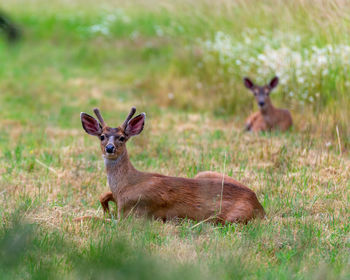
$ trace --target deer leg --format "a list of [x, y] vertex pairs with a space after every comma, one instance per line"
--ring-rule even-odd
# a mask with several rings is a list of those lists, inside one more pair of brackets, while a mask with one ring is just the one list
[[252, 128], [257, 119], [258, 119], [259, 115], [260, 112], [256, 112], [254, 113], [248, 117], [245, 123], [245, 130], [248, 131], [252, 130]]
[[247, 209], [243, 208], [235, 207], [235, 209], [232, 209], [227, 215], [225, 220], [230, 223], [241, 223], [245, 224], [254, 217], [251, 209]]
[[102, 206], [104, 213], [109, 213], [110, 209], [109, 211], [109, 204], [108, 206], [109, 201], [112, 201], [116, 203], [116, 201], [113, 196], [112, 192], [107, 192], [103, 194], [100, 197], [100, 202]]
[[[102, 206], [104, 213], [109, 213], [109, 204], [108, 206], [109, 201], [114, 201], [116, 204], [116, 201], [113, 196], [112, 192], [106, 192], [100, 196], [100, 202]], [[88, 216], [84, 216], [80, 217], [74, 219], [74, 221], [79, 222], [87, 220], [104, 220], [104, 218], [97, 217], [89, 215]]]
[[262, 207], [263, 206], [258, 207], [247, 203], [244, 201], [237, 201], [233, 206], [227, 213], [224, 218], [227, 222], [234, 223], [240, 223], [247, 224], [250, 220], [255, 218], [259, 218], [263, 219], [265, 217], [265, 213]]
[[202, 171], [204, 172], [200, 172], [193, 178], [196, 179], [217, 179], [227, 183], [231, 183], [237, 185], [242, 186], [242, 183], [241, 183], [233, 178], [231, 177], [218, 172], [212, 171]]
[[194, 178], [195, 179], [222, 179], [223, 175], [221, 173], [210, 171], [201, 171], [203, 172], [199, 172]]

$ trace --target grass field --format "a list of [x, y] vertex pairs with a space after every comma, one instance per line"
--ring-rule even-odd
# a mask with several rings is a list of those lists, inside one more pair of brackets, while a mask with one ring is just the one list
[[[0, 39], [0, 271], [1, 279], [324, 279], [350, 279], [350, 248], [350, 47], [349, 22], [350, 4], [345, 1], [195, 1], [116, 1], [109, 0], [95, 1], [34, 1], [4, 0], [0, 7], [22, 28], [23, 38], [17, 45], [8, 45], [5, 40]], [[144, 131], [127, 144], [131, 160], [138, 169], [170, 175], [193, 177], [199, 171], [208, 170], [223, 171], [241, 181], [254, 190], [267, 213], [267, 219], [248, 223], [218, 226], [187, 221], [163, 223], [130, 217], [123, 220], [74, 222], [73, 218], [85, 215], [104, 216], [98, 200], [100, 194], [108, 190], [103, 162], [99, 150], [98, 140], [85, 134], [78, 115], [82, 111], [92, 114], [92, 108], [98, 106], [108, 124], [117, 127], [124, 119], [132, 105], [148, 114]], [[288, 133], [252, 134], [243, 132], [244, 120], [256, 107], [253, 96], [243, 87], [242, 78], [248, 76], [260, 83], [266, 82], [277, 73], [282, 82], [270, 97], [276, 105], [290, 108], [296, 124]]]

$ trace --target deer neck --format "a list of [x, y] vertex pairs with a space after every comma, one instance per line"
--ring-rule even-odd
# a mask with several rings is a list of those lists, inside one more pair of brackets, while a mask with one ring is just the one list
[[128, 179], [133, 177], [139, 173], [133, 166], [130, 161], [128, 155], [126, 148], [125, 151], [116, 159], [110, 159], [104, 158], [105, 165], [107, 174], [107, 178], [109, 186], [113, 194], [118, 191], [117, 190], [128, 184]]
[[270, 99], [268, 99], [265, 101], [266, 105], [264, 108], [260, 109], [261, 112], [264, 117], [270, 116], [274, 113], [275, 109], [275, 108], [272, 103]]
[[266, 101], [266, 105], [264, 108], [260, 109], [262, 115], [265, 122], [269, 128], [270, 130], [274, 125], [275, 119], [274, 114], [275, 116], [275, 108], [272, 104], [270, 100], [268, 100]]

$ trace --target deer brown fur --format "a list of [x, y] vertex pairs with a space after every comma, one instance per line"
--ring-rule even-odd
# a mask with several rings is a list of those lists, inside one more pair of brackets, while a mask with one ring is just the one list
[[99, 112], [95, 110], [100, 122], [85, 113], [81, 113], [81, 119], [84, 130], [89, 134], [99, 137], [101, 142], [101, 148], [105, 163], [110, 191], [100, 197], [101, 204], [105, 212], [109, 212], [108, 202], [113, 201], [117, 203], [118, 217], [131, 214], [164, 220], [178, 218], [187, 218], [198, 221], [209, 220], [216, 222], [246, 222], [255, 217], [264, 217], [265, 213], [254, 192], [242, 184], [227, 176], [222, 181], [222, 175], [216, 177], [212, 174], [205, 176], [200, 174], [194, 179], [166, 176], [155, 173], [147, 173], [136, 170], [130, 161], [126, 147], [126, 142], [131, 137], [139, 134], [143, 129], [145, 118], [144, 113], [132, 118], [135, 111], [134, 107], [123, 125], [116, 128], [106, 126]]
[[290, 112], [286, 109], [281, 109], [274, 107], [269, 96], [271, 91], [277, 86], [279, 81], [278, 77], [274, 77], [269, 84], [263, 86], [259, 86], [255, 85], [249, 78], [244, 78], [244, 83], [246, 87], [252, 91], [255, 97], [257, 102], [260, 109], [259, 111], [252, 114], [246, 121], [246, 130], [255, 132], [262, 131], [268, 131], [276, 129], [283, 131], [285, 131], [292, 126], [292, 117]]

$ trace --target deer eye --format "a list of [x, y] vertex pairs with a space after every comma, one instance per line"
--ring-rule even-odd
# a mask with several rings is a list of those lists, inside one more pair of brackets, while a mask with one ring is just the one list
[[103, 135], [102, 136], [101, 134], [100, 139], [102, 142], [105, 138], [105, 136]]
[[119, 139], [119, 141], [124, 142], [125, 138], [126, 137], [120, 136]]

